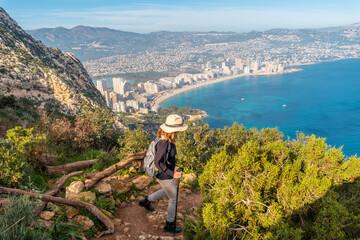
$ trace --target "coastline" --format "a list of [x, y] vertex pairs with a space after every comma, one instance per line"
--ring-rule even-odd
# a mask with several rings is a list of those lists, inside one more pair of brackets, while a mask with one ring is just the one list
[[164, 92], [161, 96], [157, 97], [154, 101], [154, 106], [158, 106], [164, 101], [167, 99], [184, 92], [188, 91], [201, 87], [229, 80], [246, 76], [251, 76], [272, 75], [278, 75], [296, 72], [300, 71], [303, 69], [296, 68], [294, 69], [290, 69], [283, 72], [267, 73], [259, 73], [245, 74], [245, 73], [234, 75], [223, 77], [218, 78], [198, 83], [192, 85], [188, 85], [184, 87], [177, 89], [169, 91]]

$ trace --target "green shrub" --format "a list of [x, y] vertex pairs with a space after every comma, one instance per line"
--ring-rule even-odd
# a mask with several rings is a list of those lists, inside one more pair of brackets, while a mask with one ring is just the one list
[[148, 148], [149, 144], [149, 141], [147, 132], [143, 130], [143, 126], [138, 124], [137, 129], [132, 130], [126, 129], [123, 135], [118, 138], [118, 142], [120, 146], [120, 152], [123, 153], [138, 153]]
[[186, 122], [189, 126], [187, 130], [183, 132], [179, 133], [176, 141], [177, 155], [177, 165], [181, 166], [187, 171], [194, 171], [197, 173], [201, 173], [205, 164], [218, 149], [220, 145], [220, 129], [215, 130], [210, 128], [208, 124], [201, 121], [194, 122], [196, 123]]
[[8, 130], [6, 135], [10, 141], [14, 144], [18, 152], [22, 153], [33, 166], [38, 167], [42, 165], [51, 165], [52, 161], [50, 157], [48, 152], [46, 138], [45, 134], [40, 134], [35, 132], [34, 128], [24, 128], [17, 126], [15, 128]]
[[34, 228], [36, 219], [33, 216], [33, 210], [36, 204], [30, 200], [25, 195], [20, 197], [10, 197], [10, 203], [6, 205], [1, 211], [0, 220], [0, 240], [18, 240], [29, 239], [46, 240], [51, 239], [49, 234], [46, 230], [42, 229], [38, 229]]
[[3, 146], [0, 146], [0, 167], [1, 171], [0, 178], [0, 184], [8, 186], [18, 186], [26, 179], [29, 174], [29, 168], [30, 168], [28, 163], [21, 153], [17, 152], [12, 148], [9, 149]]
[[275, 129], [264, 129], [260, 131], [253, 129], [246, 130], [236, 125], [237, 130], [231, 131], [231, 136], [236, 136], [232, 140], [228, 137], [223, 149], [213, 156], [207, 163], [199, 180], [201, 190], [204, 195], [203, 205], [200, 219], [192, 226], [204, 227], [197, 229], [187, 229], [194, 234], [193, 239], [204, 239], [204, 232], [210, 232], [205, 236], [214, 239], [351, 239], [360, 237], [360, 211], [358, 207], [360, 203], [360, 197], [357, 193], [360, 186], [360, 160], [354, 156], [345, 160], [340, 149], [331, 148], [325, 143], [325, 139], [299, 134], [298, 139], [293, 141], [284, 141], [282, 133]]

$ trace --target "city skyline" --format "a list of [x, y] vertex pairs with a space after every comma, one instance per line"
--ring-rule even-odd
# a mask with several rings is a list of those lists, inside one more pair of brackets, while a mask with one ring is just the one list
[[312, 1], [306, 0], [301, 2], [301, 6], [292, 2], [281, 0], [268, 1], [260, 0], [248, 2], [242, 1], [226, 0], [219, 3], [215, 1], [168, 1], [164, 4], [164, 1], [122, 1], [108, 0], [104, 1], [94, 0], [79, 0], [75, 1], [65, 0], [54, 1], [50, 0], [36, 0], [32, 1], [18, 0], [0, 0], [0, 4], [23, 28], [28, 30], [41, 28], [62, 26], [68, 28], [80, 25], [99, 27], [106, 27], [120, 30], [144, 33], [159, 31], [229, 31], [238, 32], [263, 31], [274, 28], [316, 28], [346, 25], [360, 22], [358, 15], [360, 8], [360, 1], [350, 0], [340, 2], [335, 0], [323, 1], [325, 0]]

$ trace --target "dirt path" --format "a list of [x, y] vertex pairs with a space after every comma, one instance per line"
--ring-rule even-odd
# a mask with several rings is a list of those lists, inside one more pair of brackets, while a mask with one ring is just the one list
[[[146, 239], [159, 239], [164, 240], [179, 239], [183, 239], [183, 234], [177, 234], [175, 238], [173, 234], [163, 232], [163, 226], [165, 225], [168, 200], [169, 199], [165, 198], [153, 203], [155, 210], [154, 212], [150, 212], [137, 205], [140, 198], [124, 204], [118, 208], [115, 214], [115, 233], [112, 235], [105, 236], [99, 239], [105, 240]], [[178, 217], [177, 224], [183, 227], [184, 216], [195, 212], [200, 204], [202, 199], [200, 192], [193, 192], [185, 188], [180, 188], [179, 194], [178, 211]], [[154, 185], [144, 190], [143, 193], [148, 195], [161, 188], [160, 185]]]

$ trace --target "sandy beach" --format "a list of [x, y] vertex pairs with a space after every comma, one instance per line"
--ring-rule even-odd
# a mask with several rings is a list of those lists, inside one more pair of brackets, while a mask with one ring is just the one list
[[177, 89], [164, 92], [165, 93], [158, 97], [154, 100], [154, 105], [156, 106], [160, 105], [161, 102], [176, 95], [190, 90], [208, 85], [233, 79], [246, 76], [250, 76], [271, 75], [277, 75], [295, 72], [302, 70], [300, 69], [290, 69], [280, 73], [264, 73], [240, 74], [229, 76], [218, 78], [211, 80], [206, 81], [191, 85], [188, 85], [184, 87]]

